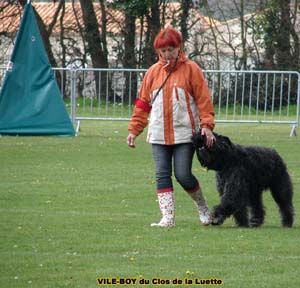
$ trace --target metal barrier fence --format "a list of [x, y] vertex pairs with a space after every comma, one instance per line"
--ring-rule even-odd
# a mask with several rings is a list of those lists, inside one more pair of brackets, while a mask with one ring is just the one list
[[[71, 98], [70, 88], [71, 86], [71, 71], [73, 70], [66, 68], [53, 68], [59, 87], [60, 91], [61, 91], [61, 95], [64, 99], [67, 98]], [[2, 86], [2, 85], [5, 75], [5, 73], [7, 69], [7, 67], [0, 67], [0, 91]]]
[[[230, 71], [206, 70], [204, 73], [209, 86], [214, 104], [216, 116], [216, 122], [257, 123], [266, 123], [291, 124], [291, 135], [295, 133], [295, 129], [299, 123], [300, 76], [299, 72], [291, 71]], [[78, 69], [73, 71], [74, 75], [72, 94], [73, 103], [72, 104], [72, 121], [80, 123], [81, 120], [129, 120], [133, 109], [133, 103], [137, 96], [140, 83], [146, 70], [142, 69]]]
[[[294, 135], [299, 124], [300, 88], [300, 73], [295, 71], [231, 71], [205, 70], [204, 74], [211, 92], [216, 114], [216, 122], [249, 123], [264, 123], [291, 124], [291, 129], [290, 135]], [[55, 68], [54, 70], [62, 95], [65, 99], [73, 124], [77, 123], [77, 131], [82, 120], [130, 120], [134, 101], [138, 94], [139, 87], [146, 69], [69, 69]], [[3, 77], [5, 68], [0, 69], [0, 84]]]

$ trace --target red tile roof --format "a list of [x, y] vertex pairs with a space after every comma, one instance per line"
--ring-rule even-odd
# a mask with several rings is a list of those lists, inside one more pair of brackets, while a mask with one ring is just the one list
[[[22, 8], [18, 3], [10, 4], [4, 0], [0, 2], [0, 34], [7, 33], [15, 33], [18, 29], [21, 17], [22, 17]], [[63, 20], [63, 26], [66, 32], [78, 32], [79, 30], [77, 23], [77, 18], [81, 26], [83, 26], [82, 14], [80, 4], [79, 2], [71, 3], [73, 2], [65, 2], [65, 14]], [[53, 18], [58, 7], [59, 3], [47, 2], [34, 2], [32, 4], [46, 25], [49, 26]], [[111, 9], [107, 9], [107, 32], [110, 33], [117, 34], [121, 32], [122, 26], [124, 19], [124, 14], [119, 11]], [[178, 18], [180, 5], [179, 3], [171, 3], [167, 5], [166, 24], [170, 24], [170, 23], [174, 17]], [[209, 20], [196, 11], [196, 15], [199, 20], [198, 29], [203, 30], [209, 26]], [[99, 29], [101, 29], [101, 9], [99, 3], [94, 3], [94, 10], [95, 10], [99, 25]], [[61, 10], [52, 32], [57, 34], [60, 30], [60, 25], [59, 20], [62, 12]]]

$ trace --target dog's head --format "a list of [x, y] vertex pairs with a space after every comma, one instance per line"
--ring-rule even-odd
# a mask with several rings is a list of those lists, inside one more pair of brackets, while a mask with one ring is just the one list
[[232, 143], [228, 137], [224, 136], [214, 133], [215, 139], [213, 146], [208, 148], [206, 144], [206, 136], [201, 134], [201, 132], [199, 132], [192, 137], [192, 142], [196, 150], [196, 154], [199, 161], [202, 166], [207, 168], [211, 170], [220, 171], [224, 168], [230, 159], [232, 154], [233, 147]]

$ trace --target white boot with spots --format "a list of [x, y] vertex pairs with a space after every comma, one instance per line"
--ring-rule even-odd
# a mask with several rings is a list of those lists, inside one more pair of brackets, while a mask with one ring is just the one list
[[161, 210], [162, 218], [159, 223], [152, 223], [151, 225], [152, 227], [156, 226], [161, 227], [171, 227], [175, 226], [175, 208], [174, 195], [173, 191], [171, 192], [167, 192], [157, 193], [160, 210]]

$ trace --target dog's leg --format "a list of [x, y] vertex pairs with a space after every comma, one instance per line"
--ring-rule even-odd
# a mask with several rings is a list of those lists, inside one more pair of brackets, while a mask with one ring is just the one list
[[290, 179], [288, 175], [283, 175], [280, 180], [282, 181], [275, 183], [270, 187], [271, 193], [280, 210], [282, 226], [287, 227], [292, 227], [294, 218], [294, 210], [292, 202], [292, 198], [293, 194], [292, 185]]
[[215, 206], [212, 215], [212, 225], [222, 225], [226, 218], [230, 217], [236, 210], [236, 209], [231, 197], [227, 194], [229, 193], [225, 191], [222, 196], [221, 198], [221, 202], [219, 205]]
[[212, 216], [212, 225], [221, 225], [225, 219], [229, 217], [241, 209], [241, 207], [246, 207], [247, 203], [245, 196], [243, 196], [247, 194], [247, 187], [243, 183], [242, 179], [238, 178], [238, 173], [231, 173], [218, 178], [217, 179], [219, 195], [221, 196], [221, 201], [219, 205], [215, 206]]
[[[214, 225], [219, 225], [223, 224], [223, 223], [226, 218], [227, 217], [225, 212], [223, 210], [225, 209], [221, 208], [225, 205], [222, 206], [222, 200], [221, 203], [219, 205], [215, 206], [212, 214], [211, 215], [211, 224]], [[220, 173], [216, 173], [216, 185], [220, 199], [223, 199], [225, 191], [225, 182], [226, 177], [225, 177]]]
[[261, 226], [264, 222], [265, 214], [265, 210], [263, 206], [262, 197], [262, 191], [252, 191], [249, 201], [250, 201], [251, 212], [250, 223], [250, 227], [257, 227]]
[[223, 203], [214, 207], [214, 210], [212, 214], [212, 220], [211, 224], [214, 225], [222, 225], [226, 218], [228, 218], [232, 213], [232, 207], [231, 209], [230, 205], [227, 205]]
[[234, 217], [236, 225], [240, 227], [249, 227], [249, 220], [247, 207], [245, 207], [241, 209], [234, 213], [233, 217]]

